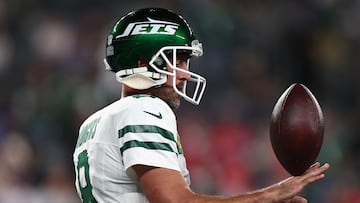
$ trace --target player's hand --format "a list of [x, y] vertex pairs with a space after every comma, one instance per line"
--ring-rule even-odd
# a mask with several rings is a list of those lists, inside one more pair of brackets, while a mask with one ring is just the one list
[[287, 203], [307, 203], [308, 201], [304, 198], [300, 196], [296, 196], [292, 198], [290, 198], [292, 199], [285, 202]]
[[296, 195], [301, 192], [304, 188], [304, 187], [325, 177], [324, 172], [329, 169], [330, 166], [327, 163], [321, 166], [318, 162], [314, 164], [306, 171], [305, 171], [303, 175], [299, 176], [294, 176], [284, 180], [278, 183], [276, 187], [279, 199], [279, 202], [286, 203], [302, 203], [307, 202], [304, 198], [297, 196]]

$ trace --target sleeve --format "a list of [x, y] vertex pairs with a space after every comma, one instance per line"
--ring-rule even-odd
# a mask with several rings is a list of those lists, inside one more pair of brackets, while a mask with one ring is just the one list
[[173, 112], [168, 112], [168, 106], [164, 103], [159, 102], [158, 99], [148, 97], [141, 100], [137, 100], [125, 110], [122, 114], [121, 124], [118, 130], [120, 149], [120, 151], [126, 172], [131, 178], [137, 178], [131, 167], [138, 164], [171, 169], [180, 171], [180, 168], [178, 160], [178, 151], [176, 138], [177, 134], [175, 116]]

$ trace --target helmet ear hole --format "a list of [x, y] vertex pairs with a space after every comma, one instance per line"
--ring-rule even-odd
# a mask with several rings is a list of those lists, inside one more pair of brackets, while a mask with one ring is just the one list
[[154, 64], [155, 65], [160, 69], [165, 70], [166, 68], [166, 63], [164, 59], [161, 57], [159, 56], [155, 59]]

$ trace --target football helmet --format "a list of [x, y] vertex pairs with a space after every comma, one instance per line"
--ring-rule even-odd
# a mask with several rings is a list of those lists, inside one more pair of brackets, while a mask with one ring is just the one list
[[[188, 74], [191, 79], [185, 82], [195, 82], [191, 89], [190, 93], [187, 92], [187, 85], [184, 85], [183, 89], [177, 89], [175, 79], [172, 85], [176, 92], [188, 101], [194, 104], [199, 104], [206, 85], [206, 79], [203, 77], [189, 70], [189, 59], [193, 57], [198, 57], [203, 54], [202, 45], [195, 37], [190, 27], [183, 17], [169, 10], [160, 8], [146, 8], [130, 12], [115, 23], [111, 28], [107, 38], [106, 47], [106, 56], [104, 59], [106, 69], [114, 72], [118, 81], [132, 88], [141, 90], [155, 87], [159, 87], [166, 82], [169, 76], [175, 77], [179, 71]], [[180, 54], [186, 54], [187, 58], [188, 69], [185, 70], [176, 66], [177, 56]]]

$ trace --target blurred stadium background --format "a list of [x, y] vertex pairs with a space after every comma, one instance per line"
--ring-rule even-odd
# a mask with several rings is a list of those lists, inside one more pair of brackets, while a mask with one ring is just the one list
[[179, 127], [192, 178], [192, 187], [196, 192], [225, 195], [248, 191], [269, 185], [288, 176], [273, 154], [269, 139], [268, 125], [273, 105], [284, 90], [294, 82], [300, 82], [306, 85], [317, 98], [324, 111], [326, 125], [324, 143], [318, 160], [322, 162], [328, 162], [332, 165], [326, 179], [310, 186], [302, 193], [310, 202], [325, 203], [360, 203], [360, 161], [359, 157], [360, 145], [360, 70], [360, 0], [296, 0], [292, 1], [226, 0], [199, 0], [185, 1], [177, 0], [89, 1], [71, 0], [0, 0], [0, 203], [80, 203], [75, 191], [72, 155], [80, 123], [92, 112], [118, 99], [120, 94], [120, 87], [111, 73], [105, 71], [102, 63], [106, 34], [111, 24], [128, 11], [144, 7], [165, 7], [179, 12], [187, 19], [204, 46], [204, 56], [193, 64], [209, 81], [201, 106], [196, 107], [184, 102], [178, 113]]

